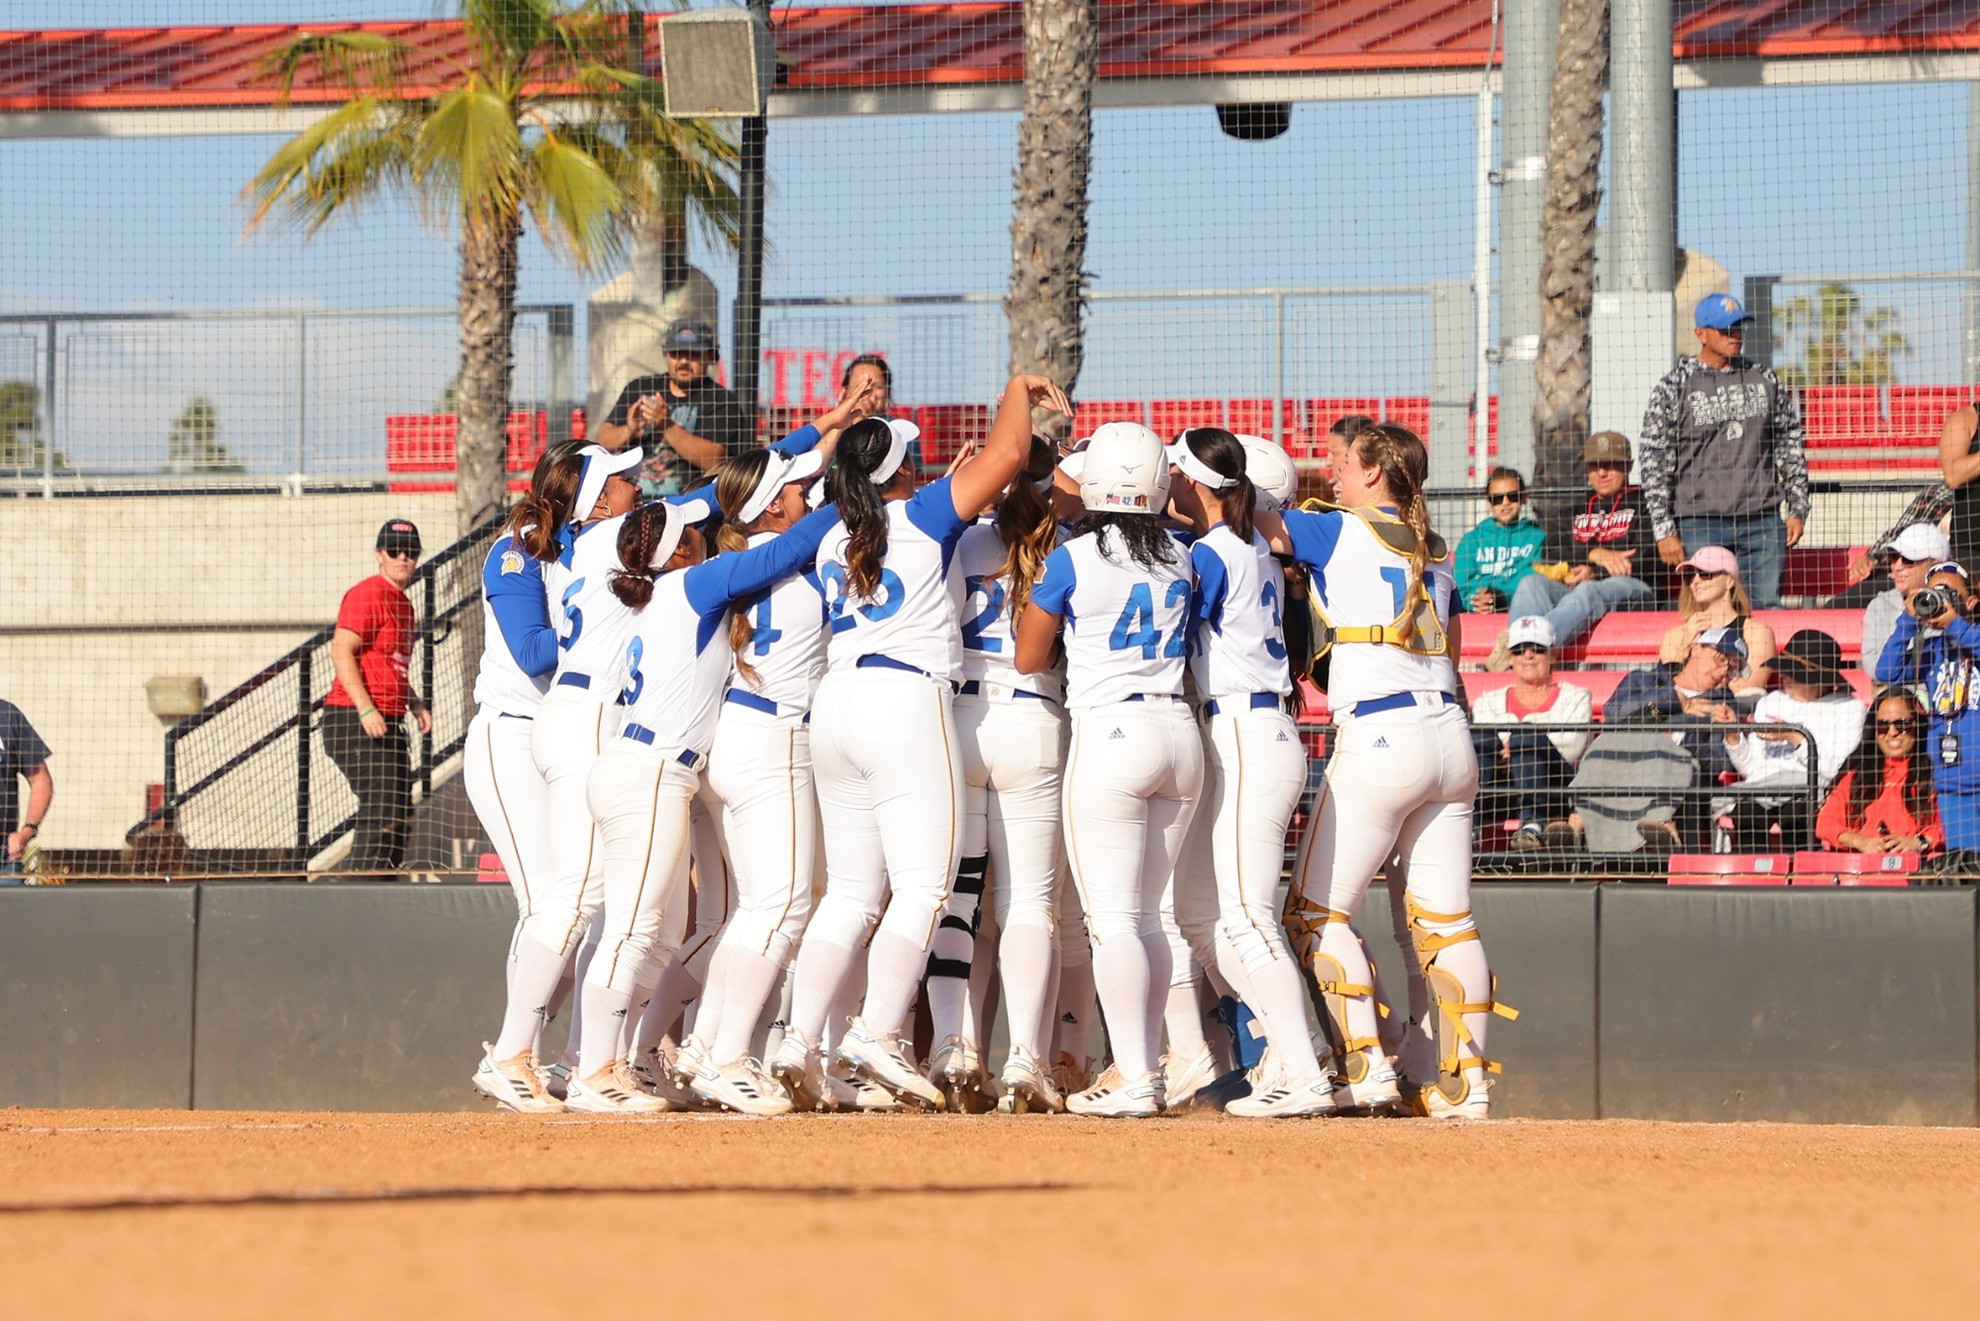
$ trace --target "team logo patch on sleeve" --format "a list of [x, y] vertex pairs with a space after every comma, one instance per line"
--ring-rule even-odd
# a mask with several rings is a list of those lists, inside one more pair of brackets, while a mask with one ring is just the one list
[[512, 549], [502, 553], [499, 572], [503, 575], [507, 575], [521, 573], [524, 568], [524, 559], [520, 552]]

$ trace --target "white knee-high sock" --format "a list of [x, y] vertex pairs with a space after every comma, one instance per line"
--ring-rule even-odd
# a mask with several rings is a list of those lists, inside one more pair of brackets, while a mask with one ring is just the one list
[[[1141, 943], [1149, 970], [1149, 979], [1143, 1014], [1143, 1046], [1151, 1068], [1160, 1068], [1164, 1006], [1169, 994], [1167, 987], [1171, 980], [1170, 947], [1162, 931], [1142, 934]], [[1200, 1009], [1195, 1020], [1200, 1034], [1203, 1020]], [[1116, 1054], [1118, 1060], [1120, 1048], [1117, 1040]]]
[[1060, 963], [1058, 975], [1058, 988], [1054, 1001], [1055, 1006], [1054, 1047], [1056, 1053], [1066, 1055], [1084, 1071], [1093, 1054], [1092, 1029], [1097, 1013], [1097, 994], [1093, 967], [1090, 955], [1077, 964]]
[[579, 996], [582, 1016], [587, 1026], [580, 1046], [577, 1071], [580, 1077], [587, 1078], [608, 1067], [618, 1058], [617, 1047], [621, 1039], [632, 998], [632, 993], [598, 986], [587, 981], [581, 987]]
[[1283, 1072], [1292, 1079], [1303, 1081], [1314, 1079], [1322, 1072], [1313, 1048], [1306, 1009], [1308, 1002], [1303, 983], [1290, 958], [1275, 958], [1241, 969], [1249, 984], [1243, 1001], [1261, 1017], [1267, 1041], [1277, 1049]]
[[[700, 980], [677, 956], [671, 960], [659, 976], [653, 991], [651, 1008], [640, 1026], [639, 1037], [642, 1045], [659, 1043], [682, 1020], [688, 1005], [700, 993]], [[684, 1031], [677, 1035], [677, 1040], [685, 1036]]]
[[980, 919], [975, 939], [962, 1031], [962, 1038], [981, 1053], [987, 1044], [996, 1006], [997, 985], [995, 979], [997, 964], [998, 932], [993, 921]]
[[[1182, 985], [1168, 987], [1164, 993], [1160, 1014], [1166, 1025], [1170, 1053], [1180, 1060], [1191, 1059], [1208, 1044], [1205, 1032], [1197, 984], [1193, 979]], [[1119, 1030], [1109, 1027], [1117, 1037]]]
[[822, 1045], [829, 1030], [834, 1041], [843, 1023], [842, 997], [857, 961], [857, 950], [849, 945], [807, 936], [799, 952], [793, 978], [793, 1002], [790, 1026], [803, 1034], [808, 1041]]
[[[597, 936], [602, 934], [602, 928], [594, 925], [592, 937], [585, 940], [580, 946], [573, 962], [571, 991], [569, 996], [570, 1026], [565, 1053], [575, 1066], [584, 1045], [585, 998], [582, 991], [589, 968], [598, 948]], [[615, 1034], [605, 1042], [607, 1050], [614, 1044]]]
[[1155, 1069], [1157, 1055], [1149, 1048], [1150, 1030], [1151, 971], [1145, 942], [1133, 935], [1119, 935], [1095, 944], [1092, 965], [1098, 995], [1119, 1070], [1130, 1079]]
[[1048, 1017], [1053, 955], [1053, 934], [1044, 926], [1015, 921], [1003, 933], [997, 948], [1009, 1035], [1013, 1049], [1021, 1047], [1049, 1063], [1047, 1055], [1050, 1027]]
[[503, 1023], [492, 1048], [494, 1059], [505, 1060], [535, 1050], [551, 1013], [552, 1002], [564, 973], [567, 960], [536, 940], [523, 940], [511, 965], [510, 988]]
[[701, 995], [694, 1008], [692, 1032], [705, 1043], [711, 1042], [719, 1031], [731, 973], [732, 953], [725, 943], [718, 942], [710, 957]]
[[[927, 951], [914, 942], [885, 929], [876, 932], [869, 946], [867, 961], [867, 990], [861, 1014], [867, 1026], [879, 1039], [888, 1040], [900, 1034], [921, 983], [922, 973], [927, 961]], [[966, 991], [966, 978], [956, 984]]]
[[714, 1035], [701, 1034], [718, 1065], [732, 1063], [748, 1054], [751, 1041], [764, 1005], [782, 972], [782, 962], [751, 951], [722, 951], [717, 953], [722, 960], [722, 998], [719, 1006], [710, 1004], [703, 1012], [714, 1011]]

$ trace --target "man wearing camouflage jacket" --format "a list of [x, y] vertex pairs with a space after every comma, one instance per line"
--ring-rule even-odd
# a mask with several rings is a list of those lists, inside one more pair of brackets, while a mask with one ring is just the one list
[[1637, 455], [1644, 499], [1661, 561], [1674, 567], [1702, 546], [1719, 545], [1734, 551], [1755, 608], [1777, 607], [1786, 551], [1800, 540], [1811, 505], [1799, 402], [1769, 368], [1757, 366], [1741, 355], [1744, 327], [1753, 320], [1729, 294], [1712, 294], [1699, 301], [1694, 318], [1701, 353], [1684, 358], [1655, 385], [1647, 408]]

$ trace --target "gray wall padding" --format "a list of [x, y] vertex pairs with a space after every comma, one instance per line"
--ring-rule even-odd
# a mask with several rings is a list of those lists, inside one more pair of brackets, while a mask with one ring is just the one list
[[248, 883], [204, 886], [200, 923], [194, 1104], [201, 1109], [404, 1111], [483, 1108], [467, 1081], [503, 1012], [505, 953], [516, 916], [508, 886], [348, 884], [289, 885]]
[[1817, 1122], [1970, 1125], [1975, 1122], [1975, 892], [1971, 890], [1802, 890], [1611, 886], [1602, 896], [1600, 965], [1601, 1099], [1603, 1115], [1678, 1120], [1787, 1120]]
[[[1598, 886], [1486, 883], [1472, 887], [1473, 909], [1502, 1000], [1520, 1012], [1517, 1022], [1493, 1018], [1487, 1040], [1487, 1055], [1505, 1066], [1493, 1092], [1494, 1114], [1533, 1118], [1596, 1118], [1596, 935]], [[1378, 880], [1355, 923], [1373, 953], [1386, 991], [1406, 1013], [1403, 963], [1394, 934], [1388, 893]]]
[[158, 886], [0, 888], [0, 1105], [40, 1107], [186, 1108], [191, 1100], [196, 889]]

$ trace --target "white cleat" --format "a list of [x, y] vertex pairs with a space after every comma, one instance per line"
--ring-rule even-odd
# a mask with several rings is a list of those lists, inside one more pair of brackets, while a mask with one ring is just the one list
[[1231, 1101], [1226, 1107], [1226, 1113], [1234, 1116], [1266, 1118], [1281, 1117], [1312, 1117], [1330, 1115], [1336, 1110], [1332, 1080], [1328, 1075], [1303, 1081], [1283, 1080], [1248, 1097]]
[[852, 1110], [858, 1113], [872, 1114], [879, 1113], [899, 1113], [907, 1110], [907, 1104], [892, 1092], [862, 1076], [855, 1075], [846, 1085], [850, 1087], [853, 1095]]
[[767, 1088], [755, 1060], [743, 1059], [726, 1066], [704, 1063], [693, 1080], [692, 1090], [703, 1099], [741, 1114], [765, 1117], [780, 1116], [792, 1112], [792, 1101], [779, 1090]]
[[1111, 1066], [1098, 1084], [1067, 1099], [1067, 1109], [1075, 1114], [1097, 1117], [1118, 1117], [1145, 1118], [1159, 1116], [1164, 1108], [1164, 1083], [1161, 1071], [1154, 1070], [1132, 1079], [1125, 1078]]
[[1360, 1081], [1349, 1083], [1344, 1076], [1337, 1075], [1333, 1091], [1337, 1110], [1376, 1113], [1382, 1113], [1399, 1106], [1402, 1101], [1400, 1083], [1393, 1065], [1384, 1060], [1379, 1063], [1372, 1063]]
[[1187, 1105], [1197, 1092], [1215, 1080], [1219, 1073], [1218, 1063], [1207, 1044], [1194, 1055], [1185, 1060], [1165, 1053], [1162, 1060], [1165, 1096], [1169, 1107], [1179, 1109]]
[[768, 1066], [770, 1074], [784, 1090], [796, 1109], [807, 1111], [827, 1108], [827, 1089], [816, 1050], [800, 1031], [788, 1028]]
[[681, 1045], [671, 1061], [670, 1073], [676, 1083], [685, 1088], [691, 1087], [693, 1080], [705, 1065], [712, 1063], [705, 1044], [699, 1037], [690, 1035]]
[[1022, 1047], [1014, 1046], [1000, 1077], [1008, 1107], [1001, 1101], [998, 1109], [1017, 1114], [1040, 1113], [1063, 1113], [1067, 1107], [1065, 1098], [1034, 1054]]
[[675, 1077], [674, 1058], [661, 1046], [651, 1046], [637, 1052], [626, 1062], [625, 1071], [630, 1082], [644, 1094], [657, 1098], [674, 1110], [690, 1110], [702, 1108], [701, 1099]]
[[623, 1062], [616, 1062], [587, 1078], [571, 1077], [566, 1103], [569, 1110], [581, 1113], [621, 1115], [646, 1115], [663, 1113], [673, 1108], [667, 1101], [647, 1093], [640, 1088]]
[[946, 1036], [931, 1056], [927, 1077], [943, 1092], [945, 1108], [958, 1113], [969, 1113], [983, 1108], [983, 1088], [985, 1077], [980, 1054], [959, 1035]]
[[484, 1042], [484, 1055], [471, 1081], [476, 1089], [504, 1109], [520, 1113], [533, 1114], [562, 1113], [566, 1107], [545, 1088], [539, 1064], [531, 1053], [524, 1053], [504, 1062], [492, 1059], [492, 1047]]
[[1491, 1083], [1481, 1068], [1464, 1071], [1465, 1087], [1463, 1096], [1454, 1102], [1438, 1084], [1425, 1085], [1420, 1091], [1417, 1104], [1419, 1113], [1427, 1117], [1441, 1119], [1482, 1121], [1489, 1118]]
[[854, 1067], [860, 1075], [906, 1101], [931, 1109], [942, 1109], [945, 1099], [941, 1091], [913, 1067], [898, 1044], [879, 1040], [858, 1016], [853, 1016], [836, 1052], [838, 1059]]

